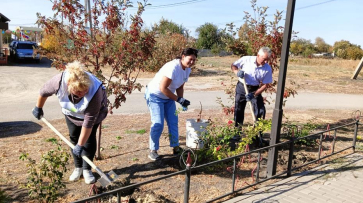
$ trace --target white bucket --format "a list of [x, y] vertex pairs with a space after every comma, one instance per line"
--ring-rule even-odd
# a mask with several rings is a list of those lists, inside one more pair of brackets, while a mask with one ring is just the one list
[[207, 120], [200, 120], [198, 123], [196, 119], [187, 119], [186, 124], [186, 146], [190, 148], [197, 149], [202, 149], [204, 145], [204, 143], [200, 136], [202, 135], [205, 130], [206, 132], [206, 128], [209, 124], [209, 121]]

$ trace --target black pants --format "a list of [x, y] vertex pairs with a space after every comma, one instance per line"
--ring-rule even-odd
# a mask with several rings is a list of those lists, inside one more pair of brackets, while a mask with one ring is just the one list
[[[240, 93], [236, 93], [235, 98], [235, 104], [234, 115], [235, 125], [236, 127], [241, 126], [243, 126], [245, 109], [247, 102], [245, 95], [244, 90]], [[257, 97], [251, 100], [251, 101], [256, 119], [260, 118], [264, 119], [265, 117], [266, 110], [264, 105], [263, 98], [260, 94]], [[253, 92], [257, 90], [257, 88], [248, 88], [249, 92]], [[249, 111], [248, 114], [252, 114]]]
[[[96, 134], [99, 124], [97, 124], [93, 126], [92, 131], [89, 137], [84, 146], [84, 150], [82, 151], [82, 155], [84, 155], [90, 159], [92, 162], [96, 152]], [[73, 123], [65, 116], [66, 122], [69, 130], [70, 140], [73, 145], [77, 144], [79, 139], [82, 127], [83, 126], [77, 126]], [[86, 170], [91, 170], [91, 166], [85, 161], [81, 158], [79, 158], [73, 154], [72, 149], [71, 150], [71, 154], [73, 155], [74, 163], [76, 168], [82, 168]]]

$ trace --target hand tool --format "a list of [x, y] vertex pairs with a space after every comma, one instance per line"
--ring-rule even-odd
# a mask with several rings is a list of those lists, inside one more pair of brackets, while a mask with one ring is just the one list
[[[249, 94], [245, 79], [244, 77], [242, 78], [238, 77], [238, 80], [243, 84], [245, 91], [246, 95]], [[251, 101], [247, 101], [247, 102], [249, 105], [253, 120], [254, 124], [256, 121], [256, 115], [254, 114], [253, 107]]]
[[[82, 155], [82, 159], [86, 161], [101, 177], [98, 181], [103, 187], [105, 187], [111, 184], [112, 184], [113, 181], [118, 178], [118, 176], [115, 172], [111, 170], [108, 174], [103, 173], [101, 169], [96, 166], [89, 158], [84, 155]], [[58, 135], [65, 143], [73, 149], [74, 147], [74, 145], [68, 140], [55, 128], [43, 117], [42, 116], [41, 120]]]

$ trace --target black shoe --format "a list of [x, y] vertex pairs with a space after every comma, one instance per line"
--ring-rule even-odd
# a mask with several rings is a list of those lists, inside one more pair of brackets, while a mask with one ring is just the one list
[[235, 151], [236, 147], [237, 143], [236, 145], [237, 141], [232, 138], [229, 140], [229, 146], [231, 151]]
[[253, 139], [253, 143], [255, 147], [260, 148], [264, 147], [269, 146], [269, 141], [267, 140], [265, 140], [260, 137], [254, 137]]
[[259, 137], [253, 137], [252, 140], [252, 145], [257, 148], [261, 145], [260, 144]]
[[269, 140], [265, 140], [261, 138], [262, 144], [266, 147], [267, 145], [268, 147], [270, 143]]
[[178, 156], [181, 155], [184, 150], [184, 149], [179, 146], [177, 146], [173, 148], [173, 154], [174, 156]]

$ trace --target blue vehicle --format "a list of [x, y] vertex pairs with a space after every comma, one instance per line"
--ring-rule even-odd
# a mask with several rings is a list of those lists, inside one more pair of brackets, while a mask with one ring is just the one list
[[10, 51], [11, 55], [15, 60], [24, 59], [32, 59], [36, 61], [38, 64], [40, 61], [40, 54], [34, 52], [34, 49], [38, 48], [37, 44], [35, 42], [23, 41], [17, 41], [11, 46], [10, 47]]

